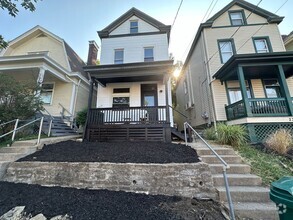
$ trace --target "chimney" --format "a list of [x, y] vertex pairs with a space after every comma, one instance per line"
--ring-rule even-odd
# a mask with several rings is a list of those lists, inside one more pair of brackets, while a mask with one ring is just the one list
[[88, 54], [87, 65], [96, 65], [98, 51], [99, 47], [98, 46], [94, 40], [90, 41], [89, 42], [89, 47]]

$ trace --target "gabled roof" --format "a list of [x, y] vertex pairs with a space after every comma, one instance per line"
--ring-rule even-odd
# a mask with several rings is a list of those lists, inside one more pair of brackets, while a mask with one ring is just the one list
[[244, 0], [234, 0], [232, 1], [218, 12], [216, 14], [206, 21], [206, 23], [211, 23], [214, 21], [233, 6], [236, 5], [253, 12], [254, 13], [258, 15], [267, 19], [268, 23], [281, 23], [284, 17], [281, 17], [268, 11], [261, 8]]
[[171, 26], [170, 25], [166, 25], [162, 23], [134, 7], [133, 7], [114, 21], [109, 25], [107, 27], [100, 31], [98, 31], [99, 37], [102, 38], [108, 37], [110, 32], [111, 32], [124, 22], [126, 21], [133, 16], [135, 16], [141, 19], [160, 30], [161, 32], [168, 33], [168, 36], [171, 28]]

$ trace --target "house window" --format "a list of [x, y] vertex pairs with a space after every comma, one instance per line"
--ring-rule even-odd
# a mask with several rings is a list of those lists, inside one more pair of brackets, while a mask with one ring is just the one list
[[183, 83], [184, 90], [184, 94], [187, 94], [188, 92], [187, 86], [187, 82], [185, 80]]
[[144, 62], [149, 62], [154, 61], [154, 57], [153, 48], [144, 48]]
[[113, 91], [113, 102], [112, 104], [113, 108], [118, 108], [129, 107], [130, 95], [130, 89], [128, 88], [114, 88]]
[[231, 25], [234, 26], [238, 26], [243, 25], [245, 24], [244, 13], [245, 12], [240, 11], [237, 11], [233, 12], [229, 12], [230, 19], [231, 21]]
[[269, 40], [268, 38], [253, 38], [254, 45], [255, 47], [256, 53], [267, 53], [271, 52], [271, 50]]
[[268, 98], [277, 98], [281, 97], [280, 86], [278, 80], [274, 79], [269, 79], [271, 80], [263, 80], [266, 96]]
[[116, 49], [115, 51], [114, 60], [114, 64], [123, 64], [124, 56], [124, 50], [122, 49]]
[[138, 33], [138, 21], [130, 21], [130, 32], [131, 34], [136, 33]]
[[54, 85], [53, 83], [45, 83], [43, 84], [42, 85], [40, 96], [41, 100], [44, 104], [51, 104], [52, 102], [53, 93]]
[[[226, 86], [227, 84], [227, 89], [229, 97], [229, 104], [232, 104], [241, 100], [242, 100], [242, 96], [240, 86], [239, 81], [227, 81]], [[251, 98], [251, 91], [249, 83], [246, 81], [245, 80], [247, 94], [248, 98]]]
[[232, 42], [232, 40], [222, 40], [218, 41], [218, 44], [220, 53], [221, 63], [226, 63], [230, 58], [231, 57], [233, 56], [235, 50], [233, 46], [234, 46]]

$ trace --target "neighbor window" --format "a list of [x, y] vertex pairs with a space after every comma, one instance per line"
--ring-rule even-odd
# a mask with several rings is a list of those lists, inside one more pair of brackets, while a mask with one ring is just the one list
[[[229, 97], [229, 101], [231, 105], [232, 104], [241, 100], [242, 100], [242, 95], [240, 87], [239, 81], [228, 81], [226, 85], [227, 85], [227, 89]], [[251, 98], [251, 90], [248, 82], [246, 81], [245, 80], [247, 94], [248, 98]]]
[[130, 21], [130, 33], [138, 33], [138, 21]]
[[188, 92], [187, 86], [187, 82], [185, 80], [183, 83], [184, 90], [184, 94], [187, 94]]
[[243, 25], [245, 24], [244, 15], [242, 11], [236, 11], [234, 12], [229, 12], [231, 23], [234, 26], [238, 26]]
[[113, 102], [112, 104], [113, 108], [129, 107], [130, 93], [130, 89], [128, 88], [114, 88], [113, 91]]
[[149, 47], [151, 48], [144, 48], [144, 62], [147, 62], [154, 61], [154, 53], [153, 48]]
[[116, 49], [115, 51], [114, 60], [114, 64], [123, 64], [124, 56], [124, 50], [122, 49]]
[[51, 104], [52, 102], [52, 98], [53, 94], [54, 84], [52, 83], [48, 84], [50, 83], [46, 83], [42, 84], [42, 86], [40, 95], [41, 101], [45, 104]]
[[279, 83], [277, 79], [270, 79], [268, 80], [263, 80], [266, 96], [268, 98], [277, 98], [281, 97], [280, 87]]
[[253, 40], [256, 52], [257, 53], [269, 53], [270, 51], [270, 47], [268, 38], [254, 38]]
[[218, 43], [220, 53], [221, 61], [222, 63], [226, 63], [230, 58], [231, 57], [233, 56], [234, 52], [234, 50], [233, 45], [231, 40], [220, 40]]

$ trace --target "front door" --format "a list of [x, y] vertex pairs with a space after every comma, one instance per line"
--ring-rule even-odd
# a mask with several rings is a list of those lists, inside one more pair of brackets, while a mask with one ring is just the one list
[[[153, 107], [158, 106], [157, 89], [157, 85], [155, 84], [142, 84], [141, 87], [141, 106], [144, 107]], [[147, 108], [147, 114], [146, 116], [147, 120], [152, 121], [156, 121], [157, 119], [157, 110], [154, 108]]]

